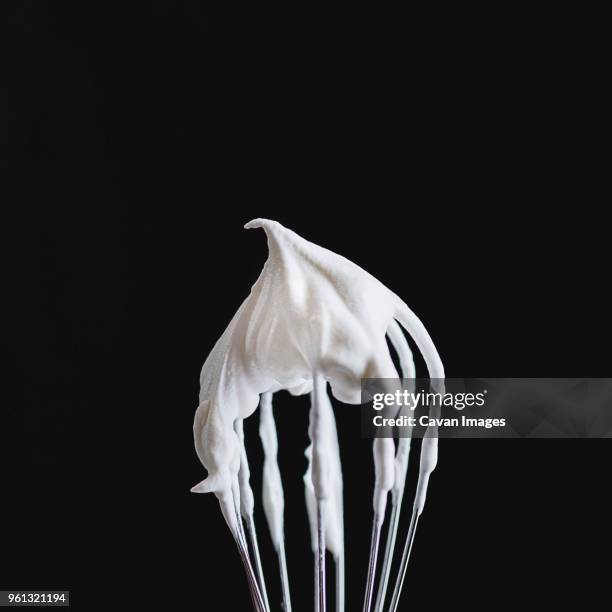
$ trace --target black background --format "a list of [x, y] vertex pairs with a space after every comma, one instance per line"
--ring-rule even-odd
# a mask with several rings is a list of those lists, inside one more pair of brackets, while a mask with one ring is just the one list
[[[7, 169], [6, 338], [10, 359], [8, 379], [20, 387], [18, 399], [4, 408], [12, 419], [4, 501], [1, 588], [70, 588], [75, 609], [114, 608], [119, 596], [139, 608], [155, 604], [179, 610], [249, 609], [248, 594], [240, 562], [213, 498], [188, 493], [206, 475], [194, 452], [191, 429], [201, 364], [255, 280], [267, 254], [263, 232], [241, 229], [251, 217], [270, 217], [356, 262], [402, 296], [427, 324], [451, 377], [609, 376], [608, 228], [601, 209], [610, 202], [601, 194], [601, 79], [594, 63], [599, 43], [576, 15], [516, 16], [506, 31], [499, 18], [484, 15], [339, 15], [240, 14], [209, 21], [198, 2], [148, 2], [130, 12], [106, 4], [22, 2], [9, 9], [9, 36], [5, 38], [8, 82]], [[402, 608], [451, 597], [462, 606], [553, 605], [573, 596], [590, 610], [606, 588], [597, 567], [609, 567], [609, 450], [605, 441], [444, 440], [415, 545]], [[295, 611], [311, 609], [312, 567], [301, 480], [307, 436], [307, 399], [279, 395], [276, 405], [287, 501], [287, 548]], [[361, 608], [371, 517], [371, 443], [361, 437], [353, 409], [339, 406], [338, 417], [345, 468], [349, 611]], [[271, 596], [279, 601], [274, 559], [260, 505], [256, 516]], [[255, 492], [259, 492], [261, 455], [254, 421], [247, 424]], [[224, 607], [213, 602], [222, 584], [227, 596]]]

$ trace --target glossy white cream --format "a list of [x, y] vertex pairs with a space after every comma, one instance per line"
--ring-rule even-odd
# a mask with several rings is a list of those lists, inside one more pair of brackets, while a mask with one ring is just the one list
[[261, 395], [259, 432], [264, 452], [264, 460], [262, 486], [262, 496], [263, 506], [274, 548], [278, 552], [283, 544], [284, 538], [284, 493], [279, 465], [277, 457], [278, 449], [278, 440], [272, 405], [272, 394], [268, 392]]
[[[325, 390], [321, 404], [323, 411], [324, 442], [325, 446], [324, 452], [327, 458], [327, 473], [326, 478], [329, 482], [328, 493], [326, 498], [327, 508], [325, 529], [326, 533], [326, 544], [327, 548], [336, 560], [343, 555], [344, 547], [343, 479], [336, 422], [330, 399]], [[312, 549], [315, 553], [317, 549], [317, 532], [316, 497], [312, 477], [312, 444], [306, 449], [305, 454], [308, 461], [307, 470], [304, 475], [305, 495], [310, 527]]]
[[316, 370], [329, 382], [332, 392], [341, 402], [360, 404], [360, 379], [373, 377], [390, 378], [396, 375], [385, 341], [385, 332], [395, 317], [410, 332], [423, 353], [432, 377], [443, 378], [443, 368], [429, 335], [419, 320], [397, 296], [364, 270], [343, 257], [309, 242], [274, 221], [260, 219], [247, 223], [247, 228], [264, 228], [268, 238], [269, 256], [258, 280], [206, 360], [201, 373], [200, 404], [196, 413], [194, 432], [197, 453], [209, 476], [193, 488], [193, 492], [215, 492], [227, 511], [227, 503], [240, 467], [240, 443], [234, 429], [234, 421], [251, 415], [257, 407], [260, 393], [307, 385]]
[[[284, 497], [276, 455], [278, 444], [271, 405], [271, 394], [284, 388], [297, 395], [313, 391], [310, 432], [312, 444], [308, 451], [309, 468], [304, 480], [314, 548], [316, 548], [316, 504], [323, 508], [325, 545], [337, 559], [344, 549], [342, 489], [342, 472], [335, 420], [326, 388], [328, 382], [334, 398], [349, 404], [361, 404], [361, 378], [397, 378], [385, 337], [388, 332], [405, 372], [415, 372], [411, 354], [398, 322], [409, 332], [423, 355], [431, 378], [444, 378], [444, 370], [435, 347], [422, 323], [399, 297], [363, 269], [343, 257], [307, 241], [275, 221], [256, 219], [244, 227], [265, 229], [270, 253], [260, 276], [204, 363], [200, 379], [200, 402], [194, 419], [194, 439], [197, 453], [209, 476], [191, 489], [196, 493], [216, 493], [224, 516], [236, 539], [242, 531], [238, 515], [252, 516], [254, 505], [241, 423], [255, 411], [262, 395], [260, 433], [265, 453], [263, 503], [273, 542], [277, 550], [284, 538]], [[389, 492], [402, 489], [410, 443], [399, 443], [397, 453], [392, 439], [374, 440], [375, 484], [374, 513], [382, 522]], [[419, 494], [423, 503], [429, 474], [435, 465], [436, 444], [423, 444]]]

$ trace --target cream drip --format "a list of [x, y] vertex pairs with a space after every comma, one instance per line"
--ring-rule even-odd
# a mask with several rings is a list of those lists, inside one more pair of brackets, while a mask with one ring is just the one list
[[280, 551], [284, 538], [284, 494], [280, 470], [277, 459], [278, 441], [276, 427], [274, 419], [272, 401], [272, 393], [268, 392], [261, 395], [259, 433], [264, 451], [264, 460], [262, 490], [263, 505], [273, 544], [276, 551]]

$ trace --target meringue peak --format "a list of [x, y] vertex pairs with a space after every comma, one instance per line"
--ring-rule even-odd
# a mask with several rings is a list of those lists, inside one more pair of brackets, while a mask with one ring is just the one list
[[210, 474], [204, 489], [223, 495], [227, 494], [239, 469], [239, 442], [234, 431], [234, 420], [247, 418], [257, 409], [260, 394], [285, 389], [306, 391], [311, 385], [316, 370], [329, 382], [333, 396], [345, 403], [361, 404], [361, 378], [392, 378], [397, 375], [384, 337], [395, 318], [411, 333], [423, 353], [432, 377], [439, 377], [443, 370], [433, 343], [420, 321], [395, 294], [362, 268], [342, 256], [308, 241], [273, 220], [257, 218], [244, 225], [246, 229], [263, 228], [267, 233], [269, 254], [259, 278], [204, 364], [201, 375], [200, 404], [194, 424], [194, 436], [199, 457]]

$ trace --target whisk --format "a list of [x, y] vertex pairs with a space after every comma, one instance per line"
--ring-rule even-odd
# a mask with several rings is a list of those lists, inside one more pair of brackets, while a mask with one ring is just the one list
[[[325, 612], [327, 598], [326, 591], [325, 550], [330, 552], [335, 565], [335, 611], [345, 611], [345, 565], [343, 511], [343, 488], [339, 446], [334, 415], [324, 381], [318, 380], [311, 394], [311, 433], [313, 443], [305, 452], [309, 465], [304, 476], [306, 506], [309, 518], [315, 570], [315, 594], [314, 611]], [[260, 410], [260, 435], [264, 451], [263, 487], [264, 511], [275, 550], [278, 556], [283, 610], [288, 612], [292, 610], [284, 540], [284, 497], [277, 455], [278, 444], [273, 413], [273, 394], [266, 393], [261, 395]], [[363, 610], [368, 611], [383, 612], [388, 588], [395, 549], [411, 443], [411, 437], [401, 437], [397, 442], [394, 459], [396, 470], [391, 492], [392, 497], [390, 520], [379, 582], [376, 590], [376, 570], [385, 512], [381, 509], [375, 512]], [[408, 533], [388, 610], [396, 612], [402, 588], [419, 517], [423, 510], [429, 477], [435, 466], [437, 455], [437, 439], [434, 431], [429, 431], [423, 441], [417, 491]], [[270, 610], [256, 539], [252, 507], [249, 501], [243, 508], [242, 516], [250, 536], [256, 585], [249, 583], [254, 601], [259, 601], [260, 593], [265, 610]], [[330, 490], [318, 504], [312, 477], [313, 467], [313, 449], [318, 419], [326, 422], [319, 430], [319, 444], [325, 449], [321, 460], [328, 463]], [[399, 358], [402, 377], [413, 390], [415, 371], [411, 351], [398, 325], [394, 324], [387, 334]], [[249, 482], [249, 469], [242, 435], [242, 458], [239, 476], [241, 499], [253, 500], [253, 494]], [[242, 433], [242, 422], [235, 428]], [[389, 491], [388, 484], [381, 489]], [[374, 593], [377, 599], [372, 606]]]
[[[306, 452], [308, 463], [304, 485], [314, 559], [314, 612], [327, 612], [326, 550], [332, 554], [335, 566], [335, 610], [345, 612], [345, 581], [342, 468], [335, 419], [327, 389], [328, 383], [335, 398], [350, 404], [361, 404], [361, 379], [405, 379], [407, 387], [413, 386], [416, 374], [411, 350], [402, 329], [406, 329], [423, 355], [430, 378], [440, 385], [445, 371], [427, 330], [406, 304], [368, 273], [341, 256], [313, 244], [275, 222], [257, 218], [245, 227], [263, 227], [268, 237], [269, 256], [260, 277], [205, 362], [200, 381], [200, 401], [194, 421], [195, 450], [210, 474], [191, 491], [216, 493], [244, 566], [255, 612], [272, 612], [262, 569], [254, 516], [254, 496], [249, 482], [250, 472], [242, 424], [260, 405], [260, 436], [264, 452], [263, 481], [263, 507], [277, 557], [284, 612], [292, 611], [284, 535], [284, 492], [277, 458], [278, 444], [272, 404], [274, 392], [287, 388], [293, 395], [311, 394], [309, 434], [311, 443]], [[384, 612], [410, 455], [410, 435], [396, 441], [386, 436], [372, 441], [375, 472], [372, 534], [362, 612]], [[419, 519], [424, 507], [429, 479], [437, 463], [438, 442], [435, 427], [429, 427], [422, 442], [418, 481], [407, 538], [387, 611], [396, 612]], [[380, 577], [377, 585], [377, 568], [389, 494], [391, 498], [390, 519]], [[394, 366], [385, 338], [386, 335], [399, 358], [399, 373]]]

